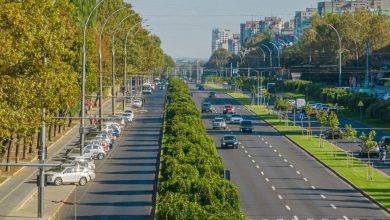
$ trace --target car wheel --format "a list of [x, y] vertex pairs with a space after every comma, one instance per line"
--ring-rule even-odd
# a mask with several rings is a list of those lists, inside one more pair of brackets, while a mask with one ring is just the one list
[[104, 155], [101, 153], [98, 154], [98, 159], [101, 160], [104, 158]]
[[62, 184], [62, 179], [58, 177], [54, 180], [54, 184], [57, 186], [63, 185]]
[[87, 179], [85, 177], [81, 177], [83, 178], [80, 178], [79, 183], [80, 186], [84, 186], [87, 182]]

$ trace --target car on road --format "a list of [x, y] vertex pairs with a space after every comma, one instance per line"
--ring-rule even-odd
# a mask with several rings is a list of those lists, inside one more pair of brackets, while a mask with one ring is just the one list
[[230, 123], [235, 124], [239, 124], [243, 121], [243, 117], [242, 116], [238, 114], [234, 114], [234, 116], [233, 114], [230, 120]]
[[359, 156], [362, 157], [379, 157], [380, 153], [380, 149], [378, 145], [377, 145], [373, 148], [368, 151], [368, 149], [364, 148], [360, 145], [360, 149], [361, 148], [359, 152]]
[[234, 111], [234, 109], [233, 105], [225, 105], [223, 108], [223, 114], [225, 114], [229, 112], [230, 111]]
[[241, 120], [240, 127], [240, 131], [243, 132], [251, 132], [249, 133], [253, 132], [253, 125], [252, 121], [248, 120], [243, 120], [242, 122]]
[[385, 100], [389, 100], [390, 98], [390, 94], [388, 93], [384, 94], [380, 97], [380, 99]]
[[211, 112], [212, 114], [212, 106], [210, 102], [204, 102], [202, 105], [202, 113]]
[[135, 99], [133, 102], [132, 106], [133, 104], [133, 106], [138, 108], [142, 107], [143, 103], [141, 99]]
[[224, 129], [224, 131], [227, 127], [225, 119], [221, 117], [216, 117], [213, 121], [213, 130], [220, 129]]
[[131, 110], [125, 110], [122, 115], [123, 119], [127, 122], [132, 122], [134, 118], [134, 112]]
[[198, 90], [205, 90], [205, 89], [204, 85], [200, 84], [199, 86], [198, 84]]
[[298, 98], [297, 100], [296, 98], [295, 107], [295, 108], [299, 110], [304, 108], [306, 104], [306, 100], [302, 98]]
[[74, 166], [68, 167], [61, 166], [51, 169], [46, 173], [47, 177], [47, 181], [49, 184], [53, 184], [57, 186], [61, 185], [65, 183], [74, 183], [83, 186], [91, 180], [95, 178], [95, 173], [87, 168], [85, 167], [80, 166], [72, 167]]
[[216, 98], [216, 92], [210, 92], [209, 94], [209, 98]]
[[106, 152], [104, 148], [102, 146], [94, 144], [89, 144], [85, 146], [84, 149], [91, 151], [95, 156], [97, 159], [101, 160], [106, 156]]
[[289, 104], [290, 103], [293, 107], [294, 106], [296, 105], [296, 101], [293, 99], [289, 99], [287, 100]]
[[231, 121], [231, 117], [236, 114], [237, 114], [237, 113], [233, 111], [230, 111], [226, 113], [225, 116], [225, 120], [229, 123]]
[[237, 137], [234, 135], [224, 135], [221, 139], [221, 146], [222, 150], [224, 148], [230, 148], [237, 149], [239, 144]]
[[[343, 133], [342, 129], [338, 128], [333, 132], [331, 131], [333, 130], [329, 129], [324, 132], [324, 137], [327, 139], [342, 139], [343, 137]], [[334, 138], [333, 136], [334, 134]]]

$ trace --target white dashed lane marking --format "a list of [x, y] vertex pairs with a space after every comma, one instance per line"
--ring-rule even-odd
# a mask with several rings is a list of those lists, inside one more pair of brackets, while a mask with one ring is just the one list
[[264, 175], [264, 172], [262, 171], [261, 170], [261, 175], [265, 176]]
[[272, 190], [275, 191], [277, 189], [273, 186], [271, 186]]
[[281, 200], [284, 198], [280, 195], [278, 195], [278, 198]]
[[269, 182], [269, 179], [267, 178], [264, 179], [268, 182]]
[[327, 197], [322, 194], [319, 195], [324, 199], [327, 199], [325, 198]]
[[302, 174], [298, 171], [295, 172], [299, 175]]
[[285, 160], [283, 161], [287, 163], [289, 161], [287, 159], [283, 159]]
[[329, 205], [334, 209], [336, 209], [336, 206], [333, 204]]
[[289, 211], [292, 209], [287, 205], [285, 205], [286, 209]]
[[252, 160], [252, 163], [255, 163], [255, 160]]
[[312, 189], [316, 189], [316, 187], [315, 186], [311, 186]]
[[307, 178], [303, 178], [306, 183], [308, 180]]

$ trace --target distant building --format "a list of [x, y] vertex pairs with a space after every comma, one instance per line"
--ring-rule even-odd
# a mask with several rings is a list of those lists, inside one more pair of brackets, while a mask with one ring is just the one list
[[283, 28], [281, 32], [281, 35], [294, 35], [294, 31], [295, 23], [293, 19], [292, 20], [285, 22], [284, 23]]
[[228, 29], [218, 28], [217, 29], [213, 29], [212, 34], [212, 45], [211, 52], [214, 53], [217, 49], [222, 48], [228, 50], [233, 53], [238, 53], [238, 52], [240, 48], [240, 39], [238, 34], [235, 34]]
[[259, 32], [264, 33], [271, 30], [272, 34], [281, 34], [284, 24], [283, 19], [275, 16], [273, 17], [265, 17], [265, 19], [260, 21], [259, 24]]
[[246, 23], [241, 23], [240, 26], [240, 44], [243, 45], [248, 39], [252, 38], [252, 36], [259, 32], [259, 21], [246, 21]]
[[318, 12], [321, 17], [323, 17], [328, 13], [335, 13], [340, 14], [346, 12], [355, 12], [356, 10], [379, 11], [389, 14], [390, 10], [390, 0], [351, 0], [353, 1], [347, 0], [332, 0], [330, 1], [326, 1], [318, 2]]
[[300, 37], [301, 37], [305, 29], [309, 28], [310, 27], [311, 17], [317, 13], [317, 8], [306, 8], [306, 10], [304, 11], [296, 11], [294, 19], [294, 35], [299, 38]]

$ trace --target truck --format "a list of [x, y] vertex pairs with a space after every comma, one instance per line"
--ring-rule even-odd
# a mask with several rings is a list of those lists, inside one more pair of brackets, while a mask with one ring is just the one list
[[301, 98], [297, 98], [299, 99], [296, 99], [295, 103], [295, 107], [298, 111], [299, 110], [303, 109], [306, 104], [306, 103], [305, 99]]

